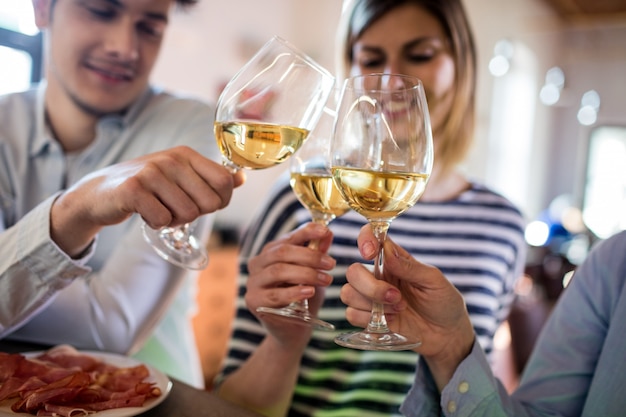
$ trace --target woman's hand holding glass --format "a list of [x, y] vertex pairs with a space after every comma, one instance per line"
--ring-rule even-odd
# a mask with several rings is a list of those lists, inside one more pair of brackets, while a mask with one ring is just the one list
[[[248, 260], [248, 275], [245, 298], [247, 309], [256, 315], [270, 334], [283, 345], [288, 344], [294, 348], [306, 345], [311, 333], [311, 322], [295, 319], [285, 319], [284, 315], [265, 313], [269, 306], [274, 306], [278, 309], [293, 302], [307, 301], [311, 318], [315, 318], [324, 298], [325, 289], [332, 281], [331, 271], [336, 265], [335, 261], [327, 252], [332, 242], [332, 234], [328, 228], [314, 222], [310, 222], [266, 244], [259, 253]], [[318, 248], [313, 250], [306, 245], [313, 241], [318, 242]]]
[[[335, 121], [337, 100], [336, 91], [330, 99], [320, 120], [303, 146], [291, 159], [290, 168], [290, 184], [299, 201], [309, 212], [313, 222], [326, 226], [333, 220], [347, 212], [350, 208], [339, 192], [333, 181], [330, 169], [330, 146], [333, 126]], [[299, 321], [320, 330], [334, 330], [335, 326], [316, 317], [310, 312], [307, 299], [290, 302], [288, 306], [277, 308], [264, 306], [256, 309], [258, 313], [274, 314], [283, 317]], [[311, 240], [308, 244], [308, 248], [319, 251], [319, 240]]]

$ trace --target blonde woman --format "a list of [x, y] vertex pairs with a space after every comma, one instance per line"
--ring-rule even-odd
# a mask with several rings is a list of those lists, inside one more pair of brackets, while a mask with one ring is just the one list
[[[356, 0], [347, 4], [338, 32], [341, 75], [383, 72], [413, 75], [423, 80], [430, 109], [436, 147], [435, 168], [426, 191], [418, 204], [395, 220], [388, 235], [422, 262], [437, 266], [463, 294], [478, 341], [488, 355], [492, 350], [494, 333], [509, 311], [514, 283], [522, 273], [525, 257], [522, 214], [509, 201], [486, 187], [465, 177], [456, 169], [466, 156], [473, 140], [476, 55], [471, 31], [461, 0]], [[322, 319], [333, 323], [339, 332], [351, 329], [339, 296], [348, 266], [363, 260], [358, 251], [356, 240], [364, 221], [359, 214], [349, 213], [333, 221], [328, 229], [310, 224], [310, 218], [285, 182], [278, 184], [245, 236], [240, 261], [240, 294], [233, 335], [223, 373], [219, 378], [218, 393], [225, 398], [271, 416], [400, 416], [399, 407], [415, 377], [417, 355], [414, 351], [391, 352], [359, 351], [336, 346], [333, 332], [313, 332], [307, 327], [288, 324], [274, 317], [255, 315], [258, 306], [284, 306], [295, 300], [309, 298], [312, 309]], [[322, 238], [324, 244], [318, 253], [306, 248], [306, 241]], [[399, 299], [399, 292], [391, 290], [387, 295], [389, 301]]]

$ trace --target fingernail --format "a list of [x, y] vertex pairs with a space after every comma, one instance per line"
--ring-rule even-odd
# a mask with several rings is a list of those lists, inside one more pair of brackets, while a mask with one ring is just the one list
[[326, 255], [322, 257], [321, 262], [322, 268], [325, 269], [329, 270], [335, 267], [335, 260], [331, 257]]
[[401, 295], [399, 291], [395, 289], [390, 289], [386, 292], [385, 297], [385, 301], [389, 302], [390, 303], [396, 303], [400, 301], [401, 299]]
[[[318, 273], [317, 278], [320, 282], [326, 285], [329, 281], [329, 275], [324, 273]], [[331, 277], [330, 279], [332, 279]]]
[[365, 256], [370, 257], [368, 256], [373, 256], [375, 253], [375, 246], [370, 242], [365, 242], [362, 248], [363, 251]]
[[307, 298], [308, 298], [314, 295], [314, 289], [313, 287], [305, 286], [301, 286], [300, 291], [301, 294]]

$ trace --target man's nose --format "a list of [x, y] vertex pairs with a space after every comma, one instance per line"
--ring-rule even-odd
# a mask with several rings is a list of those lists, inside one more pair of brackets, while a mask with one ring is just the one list
[[134, 25], [130, 22], [123, 22], [123, 21], [112, 27], [106, 36], [105, 41], [105, 49], [107, 53], [116, 57], [117, 58], [128, 61], [133, 61], [137, 59], [139, 55], [139, 40]]

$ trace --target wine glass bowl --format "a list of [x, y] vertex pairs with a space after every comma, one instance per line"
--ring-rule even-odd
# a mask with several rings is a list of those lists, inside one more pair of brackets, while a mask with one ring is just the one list
[[[433, 159], [433, 145], [429, 114], [421, 81], [417, 78], [395, 74], [371, 74], [352, 77], [345, 81], [338, 111], [331, 149], [331, 172], [338, 189], [351, 208], [364, 217], [370, 224], [379, 242], [379, 250], [374, 263], [374, 273], [377, 279], [384, 279], [383, 244], [392, 221], [415, 204], [424, 191], [432, 169]], [[387, 325], [382, 304], [373, 303], [371, 319], [366, 329], [337, 336], [335, 340], [339, 345], [362, 350], [403, 350], [412, 349], [420, 345], [421, 341], [391, 331]]]
[[281, 38], [273, 36], [231, 80], [225, 87], [218, 100], [215, 122], [215, 133], [222, 156], [224, 165], [235, 171], [242, 168], [259, 169], [270, 167], [283, 162], [299, 149], [317, 122], [334, 84], [334, 78], [327, 70], [320, 66], [309, 57]]
[[[222, 91], [217, 103], [214, 131], [224, 166], [234, 173], [241, 168], [256, 169], [269, 168], [285, 161], [300, 148], [321, 115], [324, 105], [334, 86], [334, 77], [309, 57], [279, 37], [273, 37], [239, 70]], [[145, 239], [149, 242], [161, 257], [177, 265], [190, 269], [203, 269], [208, 264], [208, 254], [202, 242], [191, 234], [192, 228], [188, 225], [177, 228], [150, 229], [145, 223], [142, 227]]]

